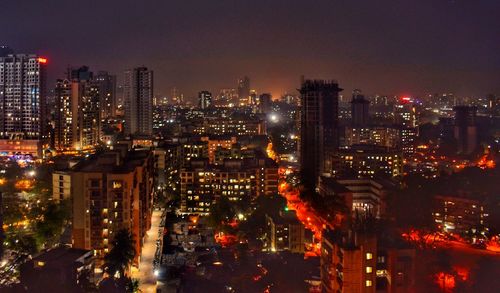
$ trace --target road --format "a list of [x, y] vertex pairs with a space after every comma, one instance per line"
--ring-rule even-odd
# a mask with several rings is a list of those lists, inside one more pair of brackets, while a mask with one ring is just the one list
[[156, 292], [156, 278], [154, 275], [153, 267], [153, 263], [155, 255], [157, 245], [156, 244], [158, 237], [159, 226], [161, 221], [162, 211], [154, 209], [152, 216], [152, 222], [151, 229], [147, 232], [142, 250], [139, 267], [138, 271], [132, 273], [132, 278], [139, 279], [139, 283], [140, 289], [143, 293], [152, 293]]

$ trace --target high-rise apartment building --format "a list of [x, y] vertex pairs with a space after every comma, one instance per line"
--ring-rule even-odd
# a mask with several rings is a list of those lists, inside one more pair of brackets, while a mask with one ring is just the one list
[[92, 72], [85, 65], [79, 68], [68, 69], [67, 79], [61, 80], [57, 80], [55, 89], [56, 103], [54, 140], [56, 149], [61, 152], [86, 151], [93, 150], [98, 144], [100, 140], [101, 121], [100, 116], [100, 103], [101, 95], [99, 83], [94, 80]]
[[209, 108], [212, 104], [212, 94], [208, 91], [201, 91], [200, 93], [199, 91], [198, 98], [199, 108], [201, 109], [205, 109]]
[[71, 176], [71, 191], [73, 199], [72, 239], [74, 248], [94, 250], [97, 256], [102, 257], [109, 251], [115, 233], [121, 229], [128, 229], [134, 237], [134, 245], [137, 255], [133, 263], [137, 266], [145, 233], [150, 229], [152, 209], [154, 177], [153, 173], [154, 161], [152, 153], [148, 151], [133, 151], [127, 150], [128, 146], [117, 146], [116, 150], [97, 155], [81, 162], [65, 173]]
[[41, 143], [42, 139], [46, 138], [48, 126], [47, 121], [45, 87], [45, 68], [47, 63], [47, 59], [35, 55], [19, 54], [10, 54], [4, 57], [0, 57], [0, 145], [1, 151], [12, 153], [29, 153], [35, 155], [41, 155]]
[[339, 144], [338, 117], [338, 100], [341, 89], [336, 81], [314, 80], [304, 80], [300, 89], [301, 97], [301, 134], [300, 151], [301, 173], [303, 183], [306, 188], [314, 189], [320, 175], [331, 170], [331, 157], [337, 151]]
[[145, 67], [138, 67], [125, 72], [124, 87], [125, 115], [125, 134], [130, 135], [140, 134], [143, 135], [153, 135], [153, 71], [149, 70]]
[[109, 119], [110, 118], [115, 117], [116, 113], [117, 106], [116, 99], [116, 75], [111, 75], [105, 71], [99, 71], [95, 77], [95, 81], [99, 89], [99, 94], [100, 116], [101, 120]]

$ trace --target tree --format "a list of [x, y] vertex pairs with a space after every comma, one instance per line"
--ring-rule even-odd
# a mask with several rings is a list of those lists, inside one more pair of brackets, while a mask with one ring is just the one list
[[121, 277], [125, 275], [125, 272], [128, 268], [132, 262], [136, 254], [133, 237], [130, 232], [126, 229], [122, 229], [117, 232], [112, 242], [112, 248], [109, 252], [104, 258], [105, 263], [104, 266], [107, 273], [111, 276], [115, 276], [116, 272]]

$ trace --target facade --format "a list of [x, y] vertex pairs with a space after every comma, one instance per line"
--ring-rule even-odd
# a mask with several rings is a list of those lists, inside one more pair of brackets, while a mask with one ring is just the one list
[[244, 118], [220, 117], [215, 118], [206, 118], [197, 123], [193, 127], [192, 132], [196, 134], [205, 135], [236, 135], [240, 136], [247, 135], [261, 135], [266, 133], [265, 122], [258, 118]]
[[215, 155], [217, 150], [220, 149], [231, 149], [233, 145], [237, 142], [237, 138], [234, 136], [204, 136], [206, 137], [201, 137], [201, 141], [203, 141], [207, 142], [208, 151], [208, 155], [209, 161], [211, 164], [215, 164]]
[[343, 178], [352, 178], [397, 177], [402, 176], [403, 161], [401, 152], [397, 150], [381, 147], [369, 145], [355, 145], [348, 149], [341, 149], [333, 158], [334, 163], [333, 164], [332, 174], [336, 177]]
[[57, 202], [68, 199], [71, 197], [71, 174], [65, 171], [54, 171], [52, 175], [52, 187], [53, 185], [52, 199]]
[[210, 207], [221, 197], [226, 197], [232, 202], [241, 201], [248, 202], [257, 196], [264, 195], [276, 194], [278, 187], [278, 167], [276, 163], [270, 159], [266, 158], [265, 159], [229, 160], [225, 160], [222, 165], [213, 165], [209, 164], [207, 159], [191, 160], [189, 167], [182, 168], [180, 172], [181, 185], [181, 212], [187, 214], [197, 214], [206, 215], [210, 213]]
[[478, 233], [485, 232], [487, 225], [487, 218], [488, 214], [485, 210], [483, 203], [479, 200], [465, 197], [453, 196], [444, 196], [436, 196], [436, 204], [435, 211], [433, 214], [434, 220], [443, 231], [448, 232], [455, 233], [463, 236], [472, 232], [473, 229], [478, 230]]
[[150, 151], [128, 151], [125, 145], [120, 149], [97, 155], [79, 163], [68, 172], [71, 176], [71, 193], [73, 197], [73, 228], [72, 235], [73, 247], [93, 250], [98, 257], [102, 257], [109, 251], [113, 233], [121, 229], [128, 229], [134, 237], [137, 254], [133, 264], [138, 264], [144, 236], [151, 226], [151, 220], [153, 196], [153, 157]]
[[339, 145], [338, 122], [338, 105], [339, 93], [342, 89], [338, 85], [337, 81], [311, 80], [307, 80], [302, 83], [300, 91], [301, 95], [301, 128], [300, 155], [301, 175], [306, 188], [314, 189], [320, 175], [331, 170], [331, 158], [337, 152]]
[[345, 130], [345, 146], [362, 145], [373, 145], [385, 147], [390, 148], [399, 148], [401, 144], [400, 130], [392, 127], [376, 126], [356, 127], [348, 126]]
[[470, 154], [476, 150], [478, 146], [478, 137], [476, 121], [476, 115], [477, 109], [476, 107], [462, 106], [454, 107], [455, 114], [454, 135], [457, 145], [457, 152], [460, 154]]
[[125, 72], [124, 87], [125, 117], [125, 125], [124, 130], [126, 135], [137, 135], [135, 134], [149, 135], [153, 135], [153, 71], [149, 70], [145, 67], [138, 67]]
[[393, 247], [384, 245], [376, 235], [365, 232], [347, 231], [325, 231], [322, 238], [320, 267], [322, 291], [326, 293], [347, 292], [415, 292], [415, 273], [416, 253], [414, 249], [403, 247]]
[[[10, 54], [0, 58], [0, 151], [10, 153], [27, 153], [40, 156], [42, 155], [41, 143], [40, 142], [47, 138], [48, 130], [48, 125], [46, 103], [45, 80], [45, 72], [47, 63], [47, 59], [35, 55], [19, 54]], [[35, 151], [32, 147], [36, 147]]]
[[280, 211], [280, 213], [275, 215], [266, 215], [266, 223], [267, 247], [271, 252], [282, 251], [289, 251], [293, 253], [304, 253], [305, 249], [305, 229], [302, 223], [298, 220], [294, 211]]
[[209, 108], [212, 104], [212, 94], [208, 91], [200, 91], [198, 95], [198, 104], [200, 109], [205, 109]]

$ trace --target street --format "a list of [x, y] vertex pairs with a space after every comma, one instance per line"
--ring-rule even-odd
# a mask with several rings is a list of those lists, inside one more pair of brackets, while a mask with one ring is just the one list
[[143, 293], [149, 293], [156, 292], [156, 278], [154, 275], [153, 261], [154, 261], [156, 249], [157, 249], [158, 231], [161, 221], [162, 211], [154, 209], [152, 216], [152, 222], [151, 229], [147, 233], [142, 250], [139, 267], [139, 270], [132, 273], [132, 278], [139, 279], [139, 283], [140, 289]]

